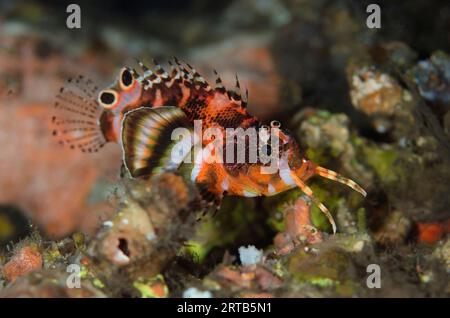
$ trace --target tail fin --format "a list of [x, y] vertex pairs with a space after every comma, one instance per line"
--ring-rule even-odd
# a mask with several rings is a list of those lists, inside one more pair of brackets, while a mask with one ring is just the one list
[[55, 111], [52, 117], [52, 134], [60, 144], [74, 149], [78, 149], [84, 152], [96, 152], [104, 146], [107, 142], [100, 126], [99, 120], [102, 113], [102, 109], [98, 104], [96, 99], [98, 92], [98, 88], [91, 79], [86, 79], [82, 75], [68, 80], [66, 84], [60, 90], [56, 97], [56, 101], [54, 105]]
[[[181, 162], [180, 157], [175, 160], [172, 157], [172, 149], [177, 142], [172, 140], [172, 132], [177, 128], [189, 128], [189, 123], [185, 114], [180, 108], [171, 106], [163, 106], [154, 108], [143, 107], [130, 111], [126, 114], [122, 124], [122, 142], [124, 161], [125, 165], [132, 177], [136, 177], [145, 176], [165, 170], [175, 170]], [[188, 149], [190, 151], [192, 145], [191, 138], [180, 141], [186, 142], [184, 150]]]
[[367, 194], [365, 190], [355, 182], [352, 180], [342, 176], [334, 171], [321, 167], [316, 167], [315, 172], [316, 174], [328, 179], [333, 180], [346, 185], [363, 195], [365, 198]]

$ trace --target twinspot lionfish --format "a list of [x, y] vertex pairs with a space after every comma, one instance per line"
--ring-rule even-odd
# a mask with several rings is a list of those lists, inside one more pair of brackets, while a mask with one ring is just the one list
[[[192, 127], [194, 120], [202, 120], [202, 130], [215, 126], [220, 129], [235, 128], [266, 127], [247, 111], [248, 93], [242, 98], [238, 77], [235, 90], [226, 90], [216, 70], [216, 84], [214, 88], [191, 66], [174, 58], [173, 62], [169, 61], [171, 72], [167, 72], [154, 60], [155, 68], [151, 70], [139, 61], [142, 73], [127, 67], [122, 68], [114, 84], [99, 92], [97, 87], [91, 81], [81, 77], [71, 80], [72, 85], [69, 89], [62, 87], [58, 95], [55, 107], [66, 114], [53, 117], [54, 133], [62, 143], [85, 152], [97, 152], [106, 142], [117, 142], [122, 145], [124, 164], [132, 177], [146, 177], [158, 172], [179, 168], [170, 161], [168, 151], [173, 143], [171, 133], [176, 127]], [[344, 184], [366, 196], [366, 192], [355, 182], [308, 160], [301, 154], [299, 146], [295, 139], [285, 130], [280, 129], [277, 136], [279, 140], [279, 159], [277, 173], [269, 174], [262, 173], [261, 167], [265, 164], [260, 162], [248, 163], [201, 162], [194, 164], [190, 173], [192, 181], [196, 183], [206, 199], [218, 207], [224, 194], [248, 197], [263, 196], [271, 196], [298, 186], [320, 209], [326, 216], [336, 233], [336, 225], [329, 211], [314, 195], [306, 181], [315, 174]], [[205, 147], [211, 140], [202, 140], [202, 147]], [[273, 121], [271, 127], [280, 127], [279, 122]]]

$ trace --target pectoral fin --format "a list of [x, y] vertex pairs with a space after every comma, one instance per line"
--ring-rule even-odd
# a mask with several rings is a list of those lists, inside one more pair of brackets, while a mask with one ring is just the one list
[[[183, 158], [190, 154], [190, 149], [193, 145], [193, 135], [191, 126], [184, 112], [179, 107], [165, 106], [153, 108], [144, 107], [128, 112], [125, 116], [122, 126], [122, 136], [123, 160], [126, 167], [132, 177], [137, 177], [144, 176], [165, 171], [176, 170], [181, 163]], [[185, 136], [179, 140], [171, 139], [179, 136], [179, 131], [184, 132]], [[177, 154], [172, 151], [177, 144]], [[179, 153], [182, 149], [185, 153]], [[178, 133], [174, 132], [178, 128]]]

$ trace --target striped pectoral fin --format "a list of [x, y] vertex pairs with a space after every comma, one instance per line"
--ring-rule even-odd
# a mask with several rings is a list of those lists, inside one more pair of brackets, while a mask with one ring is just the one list
[[367, 194], [365, 190], [355, 182], [352, 180], [342, 176], [336, 172], [322, 167], [317, 167], [316, 166], [315, 171], [316, 174], [328, 179], [333, 180], [346, 185], [363, 195], [365, 197]]
[[332, 226], [333, 232], [335, 234], [337, 229], [336, 224], [333, 217], [325, 205], [322, 204], [314, 195], [312, 189], [303, 182], [295, 173], [291, 173], [291, 175], [293, 179], [297, 185], [317, 206], [324, 214], [327, 218]]
[[[192, 144], [192, 131], [191, 126], [185, 114], [180, 108], [171, 106], [163, 106], [155, 108], [150, 108], [144, 107], [128, 112], [125, 116], [122, 126], [122, 142], [124, 163], [132, 177], [137, 177], [144, 176], [164, 171], [168, 171], [177, 169], [185, 157], [189, 155]], [[172, 140], [174, 136], [180, 137], [179, 132], [184, 132], [184, 137], [179, 140]], [[174, 154], [174, 146], [178, 144], [178, 150], [182, 152]], [[174, 133], [176, 129], [181, 129], [175, 135]]]

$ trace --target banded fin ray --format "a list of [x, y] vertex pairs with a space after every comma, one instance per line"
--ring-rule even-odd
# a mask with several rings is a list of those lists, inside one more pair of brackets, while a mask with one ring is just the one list
[[211, 212], [213, 216], [217, 214], [221, 207], [223, 198], [223, 193], [215, 193], [208, 190], [208, 185], [200, 183], [197, 183], [198, 195], [200, 206], [203, 210], [203, 212], [198, 220], [199, 221], [206, 215]]

